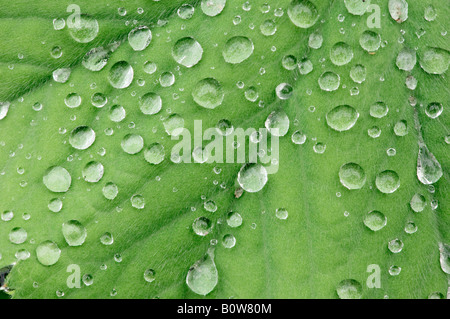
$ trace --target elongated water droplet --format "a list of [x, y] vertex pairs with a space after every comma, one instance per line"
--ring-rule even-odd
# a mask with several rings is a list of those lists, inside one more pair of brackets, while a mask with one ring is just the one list
[[216, 286], [218, 282], [218, 272], [216, 266], [214, 262], [214, 251], [211, 247], [205, 256], [190, 267], [186, 278], [186, 282], [189, 288], [195, 293], [204, 296], [211, 292]]
[[429, 150], [425, 144], [419, 142], [419, 149], [417, 163], [417, 176], [420, 182], [426, 185], [433, 184], [435, 183], [442, 177], [443, 173], [442, 167], [435, 157]]
[[10, 103], [8, 102], [0, 102], [0, 120], [1, 120], [6, 117], [7, 114], [9, 109]]
[[444, 244], [445, 243], [441, 243], [439, 244], [440, 258], [440, 262], [441, 268], [445, 273], [450, 274], [450, 245]]
[[407, 20], [408, 16], [408, 4], [406, 0], [389, 0], [389, 1], [388, 5], [390, 14], [392, 18], [393, 19], [399, 23], [401, 23]]

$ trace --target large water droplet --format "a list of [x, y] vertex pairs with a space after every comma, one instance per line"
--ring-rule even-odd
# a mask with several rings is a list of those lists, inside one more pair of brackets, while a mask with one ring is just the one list
[[396, 60], [396, 64], [399, 69], [407, 71], [411, 71], [414, 67], [416, 63], [416, 51], [405, 47], [399, 53]]
[[268, 180], [267, 172], [264, 166], [259, 164], [251, 163], [243, 165], [238, 174], [237, 180], [240, 186], [246, 191], [252, 193], [260, 191], [264, 187]]
[[96, 19], [85, 14], [82, 14], [72, 18], [71, 22], [68, 18], [68, 26], [69, 32], [73, 39], [78, 42], [83, 43], [87, 43], [93, 40], [97, 36], [99, 29], [98, 23]]
[[348, 12], [354, 15], [358, 15], [360, 16], [364, 14], [367, 10], [370, 5], [370, 0], [345, 0], [344, 2]]
[[107, 199], [111, 200], [115, 199], [119, 191], [117, 185], [111, 182], [108, 182], [103, 188], [102, 190], [103, 196]]
[[202, 0], [201, 4], [201, 8], [204, 14], [205, 14], [212, 17], [216, 16], [221, 13], [224, 8], [226, 4], [226, 0]]
[[144, 152], [144, 157], [147, 162], [156, 165], [160, 163], [164, 160], [165, 154], [164, 148], [161, 144], [157, 143], [152, 143], [154, 144], [149, 145]]
[[379, 49], [381, 45], [381, 38], [379, 34], [373, 31], [367, 30], [361, 34], [359, 42], [362, 48], [370, 53], [376, 52]]
[[120, 89], [127, 88], [131, 83], [133, 81], [134, 73], [132, 66], [128, 62], [124, 61], [119, 61], [112, 66], [109, 72], [108, 79], [111, 85], [115, 88]]
[[141, 110], [143, 114], [150, 115], [158, 113], [161, 110], [162, 106], [162, 100], [160, 96], [155, 93], [149, 92], [151, 93], [147, 93], [140, 97], [139, 102], [140, 111]]
[[216, 266], [214, 262], [214, 250], [210, 248], [205, 256], [190, 267], [186, 278], [186, 282], [189, 288], [195, 293], [201, 295], [206, 295], [214, 289], [218, 282], [218, 274]]
[[7, 114], [9, 109], [10, 103], [8, 102], [0, 102], [0, 120], [1, 120], [6, 117]]
[[382, 229], [387, 223], [387, 217], [382, 213], [376, 210], [374, 210], [367, 213], [364, 218], [364, 225], [373, 231], [377, 231]]
[[341, 105], [334, 108], [326, 114], [326, 119], [328, 126], [337, 131], [345, 131], [350, 129], [354, 126], [357, 121], [359, 117], [359, 113], [352, 106], [346, 105]]
[[431, 102], [433, 103], [428, 104], [425, 110], [426, 115], [431, 118], [434, 119], [438, 117], [442, 114], [443, 110], [443, 106], [441, 103], [435, 102]]
[[133, 50], [137, 51], [141, 51], [148, 47], [152, 39], [152, 33], [150, 29], [146, 26], [140, 26], [130, 31], [128, 35], [128, 41]]
[[77, 149], [82, 150], [89, 148], [94, 142], [96, 137], [95, 133], [93, 129], [87, 126], [80, 126], [76, 128], [70, 133], [69, 140], [69, 142], [72, 146], [73, 147]]
[[40, 243], [36, 249], [36, 255], [38, 260], [41, 264], [45, 266], [49, 266], [53, 265], [59, 260], [61, 253], [61, 251], [57, 245], [57, 244], [49, 240], [41, 243]]
[[388, 114], [389, 109], [387, 105], [383, 102], [382, 101], [378, 101], [370, 106], [370, 115], [373, 117], [378, 118], [382, 118]]
[[79, 221], [75, 220], [71, 220], [62, 224], [62, 232], [64, 237], [66, 241], [69, 246], [80, 246], [84, 243], [87, 236], [87, 232], [86, 229]]
[[289, 126], [290, 122], [288, 117], [286, 113], [281, 109], [271, 112], [265, 122], [265, 126], [270, 133], [275, 136], [282, 136], [286, 135], [289, 129]]
[[364, 65], [359, 64], [354, 66], [353, 66], [350, 71], [350, 76], [353, 81], [357, 83], [361, 83], [365, 81], [366, 77], [366, 69]]
[[355, 163], [349, 163], [344, 164], [340, 167], [339, 174], [339, 178], [342, 185], [351, 190], [354, 189], [360, 189], [364, 186], [366, 179], [366, 175], [364, 169], [359, 165]]
[[448, 70], [450, 62], [450, 55], [448, 51], [440, 48], [427, 48], [420, 56], [420, 64], [423, 70], [424, 70], [428, 73], [433, 74], [443, 74]]
[[223, 57], [227, 63], [236, 64], [243, 62], [251, 56], [253, 52], [254, 48], [253, 42], [249, 38], [242, 36], [237, 36], [229, 39], [226, 43], [222, 52]]
[[201, 45], [194, 38], [190, 37], [186, 37], [178, 40], [175, 44], [172, 50], [172, 55], [176, 62], [186, 67], [190, 68], [197, 64], [201, 60], [203, 53], [203, 49]]
[[91, 183], [95, 183], [99, 181], [103, 176], [104, 172], [104, 167], [101, 163], [94, 161], [88, 162], [82, 171], [82, 175], [84, 180]]
[[59, 166], [53, 166], [48, 169], [45, 173], [43, 179], [43, 183], [50, 191], [55, 192], [67, 192], [71, 184], [71, 176], [68, 171], [64, 168]]
[[25, 242], [27, 238], [28, 235], [26, 230], [20, 227], [16, 227], [12, 229], [9, 234], [9, 239], [11, 243], [16, 244], [21, 244]]
[[408, 4], [406, 0], [389, 0], [389, 4], [388, 5], [390, 14], [393, 19], [399, 23], [401, 23], [407, 20], [408, 16]]
[[143, 137], [137, 134], [127, 134], [123, 139], [121, 143], [121, 146], [124, 151], [129, 154], [135, 154], [139, 153], [142, 149], [144, 145], [144, 142]]
[[163, 123], [166, 133], [172, 136], [177, 136], [181, 134], [184, 128], [184, 118], [177, 114], [171, 114]]
[[340, 299], [361, 299], [362, 295], [362, 288], [361, 284], [357, 281], [353, 279], [347, 279], [342, 281], [337, 285], [336, 291]]
[[340, 84], [340, 76], [333, 72], [329, 71], [325, 72], [319, 77], [318, 82], [321, 89], [325, 91], [334, 91], [338, 89]]
[[442, 177], [443, 173], [442, 167], [433, 154], [432, 154], [424, 143], [419, 143], [419, 149], [417, 163], [417, 176], [420, 182], [426, 185], [435, 183]]
[[192, 95], [195, 102], [201, 106], [209, 109], [213, 109], [222, 104], [224, 98], [224, 94], [223, 89], [220, 83], [216, 79], [212, 78], [205, 78], [197, 83], [192, 91]]
[[335, 65], [340, 66], [347, 64], [353, 59], [353, 51], [351, 47], [347, 44], [343, 42], [339, 42], [334, 45], [333, 46], [330, 51], [330, 58], [331, 60]]
[[376, 180], [375, 182], [377, 189], [383, 193], [387, 194], [395, 192], [399, 187], [400, 185], [400, 179], [398, 175], [395, 171], [390, 170], [386, 170], [381, 172], [376, 176]]
[[410, 206], [413, 211], [416, 212], [422, 212], [424, 209], [426, 205], [426, 199], [423, 195], [416, 193], [412, 198], [410, 202]]
[[293, 0], [288, 7], [287, 11], [290, 19], [295, 25], [301, 28], [309, 28], [313, 26], [317, 22], [319, 15], [316, 6], [311, 2], [307, 0]]

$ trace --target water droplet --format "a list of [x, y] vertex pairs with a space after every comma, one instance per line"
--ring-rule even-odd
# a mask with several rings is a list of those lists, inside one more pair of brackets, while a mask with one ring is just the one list
[[142, 149], [144, 145], [144, 142], [143, 137], [137, 134], [127, 134], [123, 139], [121, 143], [121, 146], [124, 151], [129, 154], [135, 154], [139, 153]]
[[6, 117], [7, 114], [9, 109], [10, 103], [8, 102], [0, 102], [0, 120], [1, 120]]
[[130, 200], [133, 207], [137, 209], [144, 209], [145, 207], [145, 200], [143, 196], [138, 194], [136, 194], [132, 196]]
[[214, 252], [212, 248], [210, 248], [205, 256], [190, 267], [186, 278], [186, 282], [189, 288], [196, 294], [205, 296], [209, 293], [214, 289], [218, 282], [218, 274], [216, 266], [214, 262]]
[[112, 234], [108, 232], [106, 232], [100, 237], [100, 241], [103, 245], [107, 245], [108, 246], [113, 244], [114, 243], [114, 239]]
[[323, 43], [323, 38], [322, 34], [317, 31], [309, 35], [308, 46], [313, 49], [320, 49]]
[[186, 20], [191, 19], [195, 11], [195, 9], [192, 5], [188, 4], [184, 4], [178, 9], [177, 13], [180, 18]]
[[405, 47], [399, 53], [397, 57], [396, 62], [397, 67], [401, 70], [410, 71], [414, 68], [415, 65], [417, 60], [416, 57], [416, 51]]
[[397, 238], [392, 240], [388, 243], [388, 249], [393, 253], [399, 253], [402, 251], [404, 244], [400, 239]]
[[123, 106], [119, 105], [113, 105], [110, 109], [109, 116], [110, 120], [114, 122], [119, 122], [123, 120], [126, 116], [126, 111]]
[[91, 104], [96, 107], [99, 108], [103, 107], [107, 103], [108, 99], [107, 98], [103, 93], [97, 92], [98, 93], [94, 93], [91, 97]]
[[128, 37], [128, 42], [135, 52], [136, 51], [141, 51], [148, 47], [152, 39], [152, 33], [150, 29], [146, 26], [140, 26], [136, 28], [135, 28], [129, 32]]
[[241, 226], [243, 220], [241, 215], [239, 213], [235, 212], [229, 212], [227, 216], [227, 223], [229, 227], [235, 228]]
[[220, 14], [224, 8], [226, 4], [226, 0], [202, 0], [201, 4], [201, 8], [204, 14], [205, 14], [212, 17], [216, 16]]
[[350, 71], [350, 76], [353, 81], [357, 83], [361, 83], [365, 81], [366, 77], [366, 69], [363, 65], [359, 64], [354, 66], [353, 66]]
[[291, 139], [294, 144], [301, 145], [305, 143], [306, 141], [306, 135], [302, 132], [297, 130], [292, 134]]
[[216, 79], [212, 78], [205, 78], [197, 83], [194, 88], [192, 92], [193, 99], [197, 104], [201, 106], [209, 109], [213, 109], [222, 104], [224, 98], [224, 94], [223, 89], [220, 83]]
[[398, 276], [401, 272], [401, 267], [393, 265], [391, 266], [390, 266], [389, 270], [389, 274], [392, 276]]
[[358, 15], [360, 16], [364, 14], [367, 10], [370, 5], [370, 0], [345, 0], [344, 2], [348, 12], [354, 15]]
[[302, 28], [309, 28], [313, 26], [317, 21], [319, 17], [319, 14], [315, 5], [307, 0], [293, 0], [288, 7], [287, 11], [290, 19], [295, 26]]
[[355, 163], [350, 162], [345, 164], [340, 167], [339, 174], [339, 178], [342, 185], [347, 188], [351, 190], [357, 189], [361, 189], [364, 185], [366, 181], [366, 175], [364, 169], [359, 165]]
[[144, 276], [143, 274], [144, 278], [145, 281], [150, 283], [154, 281], [155, 279], [155, 271], [152, 269], [147, 269], [146, 271], [145, 269]]
[[381, 44], [381, 38], [379, 34], [373, 31], [367, 30], [361, 34], [359, 42], [362, 48], [368, 52], [371, 53], [375, 52], [380, 48]]
[[281, 109], [271, 112], [265, 122], [265, 126], [270, 133], [275, 136], [282, 136], [286, 135], [289, 129], [289, 124], [290, 122], [288, 117], [286, 113]]
[[163, 123], [166, 133], [172, 136], [177, 136], [182, 133], [182, 132], [184, 128], [184, 120], [180, 115], [176, 114], [172, 114]]
[[405, 226], [404, 231], [408, 234], [414, 234], [418, 229], [418, 227], [412, 222], [407, 222]]
[[171, 72], [164, 72], [160, 75], [159, 82], [162, 87], [168, 87], [172, 86], [175, 82], [175, 77], [173, 73]]
[[194, 38], [190, 37], [186, 37], [178, 40], [173, 47], [172, 51], [172, 55], [175, 61], [180, 64], [186, 67], [190, 68], [197, 64], [201, 60], [203, 53], [203, 48]]
[[328, 126], [335, 130], [340, 132], [350, 130], [354, 126], [357, 121], [359, 117], [359, 113], [352, 106], [346, 105], [341, 105], [334, 108], [326, 114], [326, 119]]
[[62, 224], [62, 232], [64, 237], [66, 241], [69, 246], [81, 246], [85, 241], [87, 234], [86, 228], [78, 221], [76, 220], [71, 220]]
[[28, 236], [27, 231], [24, 229], [20, 227], [16, 227], [12, 229], [9, 234], [9, 239], [11, 243], [16, 244], [21, 244], [25, 242]]
[[264, 187], [268, 180], [267, 171], [262, 165], [253, 163], [249, 163], [244, 165], [243, 165], [238, 174], [237, 180], [240, 186], [246, 191], [252, 193], [260, 191]]
[[48, 206], [49, 210], [56, 213], [61, 211], [63, 204], [62, 200], [58, 198], [54, 198], [49, 201]]
[[312, 72], [314, 67], [312, 63], [308, 58], [303, 58], [298, 65], [299, 70], [300, 74], [305, 75], [306, 75]]
[[435, 20], [437, 16], [437, 12], [435, 8], [431, 5], [430, 5], [425, 8], [424, 16], [425, 20], [429, 21], [433, 21]]
[[265, 20], [260, 26], [260, 30], [263, 35], [267, 36], [271, 36], [275, 34], [277, 30], [277, 27], [275, 21], [268, 19], [269, 20]]
[[60, 68], [53, 71], [52, 76], [55, 82], [64, 83], [68, 81], [69, 78], [71, 73], [71, 69], [69, 68]]
[[120, 89], [127, 88], [131, 83], [133, 79], [134, 75], [134, 71], [132, 67], [128, 62], [124, 61], [119, 61], [112, 66], [110, 70], [108, 75], [108, 79], [111, 85], [115, 88]]
[[445, 73], [448, 69], [450, 61], [450, 53], [446, 50], [439, 48], [427, 48], [420, 56], [420, 64], [423, 70], [430, 74], [441, 74]]
[[86, 126], [80, 126], [76, 128], [70, 133], [69, 142], [72, 146], [73, 147], [77, 149], [82, 150], [89, 148], [94, 142], [96, 137], [94, 132], [90, 127]]
[[48, 169], [45, 173], [43, 179], [43, 183], [50, 191], [55, 192], [67, 192], [71, 184], [71, 176], [69, 172], [65, 168], [58, 166], [53, 166]]
[[67, 95], [64, 101], [67, 107], [71, 108], [75, 108], [81, 105], [81, 96], [76, 93], [71, 93]]
[[36, 256], [38, 260], [41, 264], [45, 266], [49, 266], [53, 265], [59, 260], [61, 253], [61, 251], [57, 245], [57, 244], [49, 240], [48, 240], [39, 244], [37, 248], [36, 249]]
[[325, 72], [319, 77], [318, 82], [321, 89], [325, 91], [334, 91], [338, 89], [340, 84], [340, 76], [333, 72], [329, 71]]
[[433, 103], [428, 104], [425, 110], [426, 115], [431, 118], [434, 119], [438, 117], [442, 114], [443, 110], [443, 106], [441, 103], [435, 102], [431, 102]]
[[90, 42], [95, 39], [99, 31], [99, 25], [96, 19], [85, 14], [81, 14], [76, 17], [72, 17], [73, 21], [69, 21], [70, 16], [67, 23], [70, 34], [74, 40], [80, 43], [86, 43]]
[[398, 136], [404, 136], [408, 134], [408, 129], [407, 122], [404, 120], [399, 120], [394, 126], [394, 133]]
[[399, 23], [401, 23], [407, 20], [408, 16], [408, 4], [406, 0], [389, 0], [389, 4], [388, 5], [390, 14], [392, 18], [393, 19]]
[[330, 53], [330, 58], [334, 65], [341, 66], [349, 63], [353, 58], [353, 51], [351, 47], [347, 44], [343, 42], [338, 42], [331, 48]]
[[442, 176], [443, 172], [442, 168], [440, 164], [424, 143], [419, 143], [419, 149], [417, 163], [417, 177], [421, 183], [427, 185], [436, 183]]
[[164, 148], [161, 144], [157, 143], [152, 143], [154, 144], [149, 145], [144, 152], [144, 157], [147, 162], [155, 165], [159, 164], [164, 160], [165, 154]]
[[284, 100], [288, 99], [292, 96], [293, 92], [293, 88], [290, 84], [286, 83], [280, 83], [276, 88], [276, 94], [279, 99]]
[[337, 285], [336, 291], [340, 299], [361, 299], [362, 295], [362, 288], [361, 284], [357, 281], [353, 279], [347, 279], [342, 281]]
[[101, 163], [93, 161], [92, 161], [88, 163], [85, 166], [82, 171], [82, 175], [84, 180], [91, 183], [95, 183], [99, 181], [103, 176], [104, 172], [104, 167]]
[[385, 227], [387, 223], [387, 218], [384, 214], [379, 211], [375, 210], [374, 210], [367, 213], [364, 218], [364, 225], [373, 231], [378, 231]]
[[105, 198], [111, 200], [115, 199], [118, 193], [118, 189], [117, 185], [111, 182], [109, 182], [103, 187], [102, 192]]
[[400, 185], [400, 179], [398, 175], [395, 171], [390, 170], [386, 170], [381, 172], [376, 176], [376, 181], [375, 181], [377, 189], [383, 193], [387, 194], [395, 192], [399, 187]]
[[150, 115], [156, 114], [161, 110], [162, 106], [162, 100], [160, 96], [155, 93], [151, 92], [149, 92], [140, 97], [139, 102], [139, 107], [143, 114]]
[[288, 211], [284, 208], [278, 208], [280, 209], [276, 209], [276, 213], [275, 214], [278, 219], [283, 220], [287, 219], [288, 217]]
[[253, 52], [254, 48], [253, 42], [249, 38], [242, 36], [237, 36], [229, 39], [226, 43], [222, 52], [223, 57], [227, 63], [236, 64], [243, 62], [251, 56]]
[[440, 259], [440, 264], [442, 269], [446, 274], [450, 274], [450, 245], [445, 244], [443, 243], [439, 243]]
[[251, 102], [255, 102], [258, 99], [259, 95], [258, 91], [257, 90], [253, 85], [246, 90], [244, 94], [246, 99]]
[[211, 222], [208, 218], [204, 217], [199, 217], [195, 219], [192, 225], [192, 228], [195, 233], [196, 234], [200, 236], [205, 236], [209, 234], [212, 230], [213, 226]]
[[426, 205], [426, 199], [423, 195], [416, 193], [412, 198], [410, 202], [410, 206], [413, 211], [418, 213], [423, 211]]

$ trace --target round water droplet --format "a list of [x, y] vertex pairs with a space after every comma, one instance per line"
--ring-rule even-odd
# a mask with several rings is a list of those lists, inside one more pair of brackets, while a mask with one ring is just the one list
[[129, 154], [135, 154], [139, 153], [142, 149], [144, 145], [144, 142], [143, 137], [137, 134], [127, 134], [123, 139], [121, 143], [121, 146], [124, 151]]
[[143, 277], [144, 275], [144, 280], [149, 283], [154, 281], [155, 279], [155, 271], [152, 269], [147, 269], [147, 271], [146, 269], [144, 273]]
[[243, 62], [251, 56], [253, 52], [254, 48], [253, 42], [249, 38], [242, 36], [237, 36], [229, 39], [226, 43], [222, 52], [223, 57], [227, 63], [236, 64]]
[[199, 218], [195, 219], [192, 225], [192, 228], [195, 233], [200, 236], [205, 236], [209, 234], [212, 230], [213, 226], [211, 222], [208, 218], [204, 217], [197, 217]]
[[286, 83], [280, 83], [276, 88], [276, 94], [278, 98], [284, 100], [288, 99], [292, 96], [293, 92], [293, 88], [290, 84]]
[[387, 105], [383, 102], [382, 101], [378, 101], [370, 106], [370, 115], [373, 117], [378, 118], [382, 118], [388, 114], [389, 109]]
[[64, 237], [66, 241], [69, 246], [81, 246], [85, 241], [87, 234], [86, 228], [78, 221], [76, 220], [71, 220], [62, 224], [62, 232]]
[[376, 210], [374, 210], [367, 213], [364, 218], [364, 225], [373, 231], [378, 231], [385, 227], [387, 223], [387, 217], [382, 213]]
[[175, 77], [173, 73], [171, 72], [164, 72], [160, 75], [159, 82], [162, 87], [168, 87], [172, 86], [175, 82]]
[[338, 89], [340, 84], [340, 76], [333, 72], [329, 71], [325, 72], [319, 77], [318, 82], [321, 89], [325, 91], [334, 91]]
[[367, 10], [370, 5], [371, 0], [345, 0], [344, 2], [347, 9], [349, 13], [360, 16], [364, 14]]
[[260, 26], [260, 30], [263, 35], [267, 36], [271, 36], [275, 34], [277, 30], [277, 27], [275, 21], [268, 19], [269, 20], [265, 20]]
[[389, 1], [388, 5], [390, 14], [392, 18], [393, 19], [399, 23], [401, 23], [407, 20], [408, 16], [408, 4], [406, 0], [389, 0]]
[[291, 55], [287, 55], [282, 58], [282, 66], [287, 70], [294, 70], [297, 66], [297, 59], [295, 56]]
[[149, 115], [157, 114], [161, 109], [162, 107], [162, 100], [160, 96], [155, 93], [149, 92], [151, 93], [147, 93], [140, 97], [139, 101], [139, 105], [140, 109], [144, 114]]
[[96, 135], [93, 129], [87, 126], [79, 126], [71, 131], [69, 138], [69, 144], [76, 149], [83, 150], [88, 148], [94, 143], [96, 136]]
[[94, 93], [91, 97], [91, 104], [96, 107], [99, 108], [103, 107], [106, 104], [108, 100], [106, 96], [102, 93], [98, 92], [99, 93]]
[[340, 132], [345, 131], [350, 129], [354, 126], [357, 121], [359, 117], [359, 113], [352, 106], [346, 105], [341, 105], [334, 108], [326, 114], [326, 119], [328, 126], [335, 130]]
[[109, 115], [110, 120], [114, 122], [119, 122], [123, 120], [126, 116], [126, 111], [123, 106], [119, 105], [113, 105], [110, 110]]
[[48, 169], [45, 173], [43, 179], [44, 184], [50, 191], [55, 192], [67, 192], [71, 184], [71, 176], [69, 172], [65, 168], [58, 166], [53, 166]]
[[320, 49], [323, 43], [323, 37], [321, 33], [318, 33], [317, 31], [309, 35], [308, 46], [313, 49]]
[[82, 171], [82, 175], [84, 180], [91, 183], [95, 183], [99, 181], [103, 176], [104, 172], [104, 167], [101, 163], [94, 161], [88, 162]]
[[305, 143], [306, 141], [306, 135], [302, 132], [297, 130], [292, 134], [291, 139], [294, 144], [301, 145]]
[[238, 174], [237, 180], [240, 186], [246, 191], [252, 193], [260, 191], [264, 187], [268, 180], [267, 171], [262, 165], [253, 163], [249, 163], [242, 166]]
[[342, 281], [337, 285], [336, 291], [340, 299], [361, 299], [362, 295], [362, 288], [361, 284], [357, 281], [353, 279], [347, 279]]
[[353, 66], [350, 71], [350, 76], [353, 81], [357, 83], [361, 83], [365, 81], [366, 77], [366, 69], [364, 65], [359, 64], [354, 66]]
[[165, 152], [164, 148], [161, 144], [157, 143], [152, 143], [154, 144], [149, 145], [144, 152], [144, 157], [147, 162], [155, 165], [159, 164], [163, 161], [165, 156]]
[[353, 51], [351, 47], [347, 44], [343, 42], [338, 42], [331, 48], [330, 53], [330, 58], [333, 63], [338, 66], [341, 66], [349, 63], [353, 58]]
[[234, 247], [236, 243], [236, 239], [233, 235], [229, 234], [226, 234], [222, 239], [222, 243], [224, 247], [229, 249]]
[[49, 240], [41, 243], [40, 243], [36, 249], [36, 256], [38, 260], [41, 264], [45, 266], [49, 266], [53, 265], [59, 260], [61, 253], [61, 251], [57, 245], [57, 244]]
[[271, 112], [265, 122], [265, 126], [270, 133], [275, 136], [282, 136], [286, 135], [289, 129], [289, 125], [290, 123], [289, 119], [287, 115], [282, 109]]
[[420, 64], [423, 70], [430, 74], [441, 74], [445, 73], [448, 69], [450, 62], [450, 53], [446, 50], [439, 48], [427, 48], [420, 56]]
[[143, 196], [141, 195], [136, 194], [132, 196], [130, 200], [133, 207], [137, 209], [144, 209], [145, 207], [145, 200]]
[[95, 39], [99, 31], [99, 25], [96, 19], [85, 14], [79, 15], [71, 15], [67, 22], [69, 33], [75, 41], [82, 43], [86, 43], [90, 42]]
[[278, 219], [283, 220], [287, 219], [288, 217], [288, 211], [284, 208], [280, 208], [276, 210], [275, 214]]
[[391, 266], [390, 266], [389, 270], [389, 274], [392, 276], [397, 276], [399, 275], [401, 271], [401, 267], [393, 265]]
[[186, 67], [190, 68], [197, 64], [201, 60], [203, 53], [203, 48], [194, 38], [190, 37], [186, 37], [178, 40], [173, 47], [172, 51], [172, 55], [175, 61], [180, 64]]
[[433, 103], [428, 104], [425, 110], [426, 115], [431, 118], [434, 119], [438, 117], [442, 114], [443, 110], [443, 106], [442, 104], [437, 102], [433, 102]]
[[342, 185], [347, 188], [351, 190], [356, 189], [361, 189], [364, 185], [366, 181], [366, 175], [364, 169], [359, 165], [355, 163], [348, 163], [341, 166], [339, 172], [339, 178]]
[[239, 213], [235, 212], [229, 212], [227, 216], [227, 223], [229, 227], [235, 228], [241, 226], [243, 221], [242, 217]]
[[218, 81], [213, 78], [205, 78], [197, 83], [192, 91], [192, 95], [195, 102], [201, 106], [209, 109], [213, 109], [222, 104], [224, 98], [224, 94], [223, 89], [221, 85]]
[[226, 4], [226, 0], [202, 0], [201, 4], [201, 8], [204, 14], [205, 14], [212, 17], [216, 16], [220, 14], [224, 8]]
[[400, 239], [397, 238], [392, 240], [388, 243], [388, 249], [393, 253], [398, 253], [402, 251], [404, 244]]
[[395, 171], [390, 170], [386, 170], [384, 171], [379, 173], [376, 177], [376, 181], [375, 181], [377, 189], [383, 193], [387, 194], [395, 192], [399, 187], [400, 185], [400, 179], [398, 175]]
[[58, 198], [54, 198], [49, 201], [48, 206], [49, 210], [56, 213], [61, 211], [63, 204], [62, 200]]
[[401, 70], [410, 71], [414, 68], [415, 65], [417, 60], [416, 57], [416, 51], [405, 47], [399, 53], [397, 57], [396, 62], [397, 67]]
[[305, 75], [306, 75], [312, 72], [314, 67], [312, 63], [308, 58], [303, 58], [298, 65], [299, 70], [300, 74]]
[[415, 234], [413, 233], [417, 232], [418, 228], [415, 224], [416, 223], [411, 222], [407, 222], [405, 226], [404, 231], [408, 234]]
[[108, 232], [106, 232], [100, 237], [100, 241], [103, 245], [107, 245], [108, 246], [113, 244], [114, 243], [114, 239], [112, 234]]
[[128, 62], [124, 61], [119, 61], [112, 66], [110, 70], [108, 75], [108, 79], [111, 85], [115, 88], [120, 89], [127, 88], [131, 83], [133, 79], [134, 75], [134, 71], [132, 67]]
[[20, 227], [16, 227], [12, 229], [9, 234], [9, 239], [11, 243], [16, 244], [21, 244], [25, 242], [28, 236], [27, 231], [24, 229]]
[[319, 17], [319, 14], [315, 5], [311, 2], [307, 0], [293, 0], [288, 7], [287, 12], [290, 19], [295, 26], [302, 28], [309, 28], [313, 26], [317, 21]]
[[180, 115], [176, 114], [172, 114], [165, 120], [163, 124], [166, 132], [169, 135], [173, 136], [177, 136], [183, 132], [184, 128], [184, 120]]
[[359, 42], [362, 48], [370, 53], [375, 52], [380, 48], [381, 44], [381, 38], [379, 34], [373, 31], [367, 30], [361, 34]]
[[192, 5], [188, 4], [183, 4], [177, 11], [178, 16], [182, 19], [186, 20], [191, 19], [195, 11], [195, 9]]
[[425, 8], [424, 16], [425, 20], [429, 21], [433, 21], [435, 20], [437, 16], [437, 12], [435, 8], [431, 5], [430, 5]]
[[103, 187], [102, 192], [105, 198], [110, 200], [114, 200], [118, 193], [118, 187], [114, 183], [110, 182]]
[[143, 71], [148, 74], [152, 74], [156, 72], [157, 68], [157, 67], [156, 63], [150, 61], [146, 61], [144, 64]]
[[141, 51], [148, 47], [152, 39], [152, 33], [150, 29], [146, 26], [140, 26], [136, 28], [135, 28], [129, 32], [128, 37], [128, 41], [133, 50], [137, 51]]
[[244, 94], [246, 99], [251, 102], [255, 102], [258, 99], [259, 95], [258, 91], [257, 90], [253, 85], [246, 90]]
[[408, 134], [408, 129], [407, 122], [404, 120], [399, 120], [394, 126], [394, 131], [395, 135], [400, 136], [404, 136]]
[[64, 101], [67, 107], [71, 108], [75, 108], [79, 106], [80, 106], [81, 102], [82, 101], [81, 96], [76, 93], [71, 93], [67, 95]]

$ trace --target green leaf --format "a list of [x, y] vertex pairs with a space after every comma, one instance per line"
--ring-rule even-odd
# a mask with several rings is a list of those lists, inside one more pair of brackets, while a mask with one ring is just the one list
[[[67, 3], [35, 4], [16, 2], [3, 6], [2, 37], [0, 89], [0, 128], [0, 213], [0, 268], [13, 265], [5, 286], [15, 298], [205, 298], [423, 298], [447, 295], [449, 255], [445, 248], [450, 242], [448, 210], [448, 112], [445, 108], [449, 95], [447, 73], [449, 61], [447, 36], [449, 8], [438, 1], [408, 0], [408, 14], [403, 1], [369, 1], [380, 8], [380, 28], [368, 28], [377, 10], [367, 12], [360, 1], [272, 0], [191, 2], [196, 12], [176, 11], [185, 1], [102, 2], [79, 1], [81, 12], [98, 21], [100, 31], [88, 44], [75, 41], [68, 29], [54, 30], [53, 18], [68, 18]], [[194, 137], [194, 121], [202, 120], [203, 130], [231, 124], [235, 130], [270, 127], [272, 152], [259, 158], [261, 164], [227, 163], [177, 163], [171, 153], [180, 140], [172, 139], [181, 123]], [[87, 52], [99, 47], [108, 64], [98, 71], [90, 71], [82, 62]], [[52, 72], [61, 68], [71, 68], [67, 83], [52, 80]], [[249, 149], [253, 136], [236, 146], [236, 152]], [[62, 57], [54, 59], [49, 53], [56, 45], [62, 49]], [[405, 85], [414, 79], [419, 83], [413, 91]], [[277, 134], [279, 138], [279, 159], [275, 158]], [[148, 29], [139, 26], [147, 26], [153, 35], [147, 48]], [[193, 148], [197, 160], [205, 154]]]

